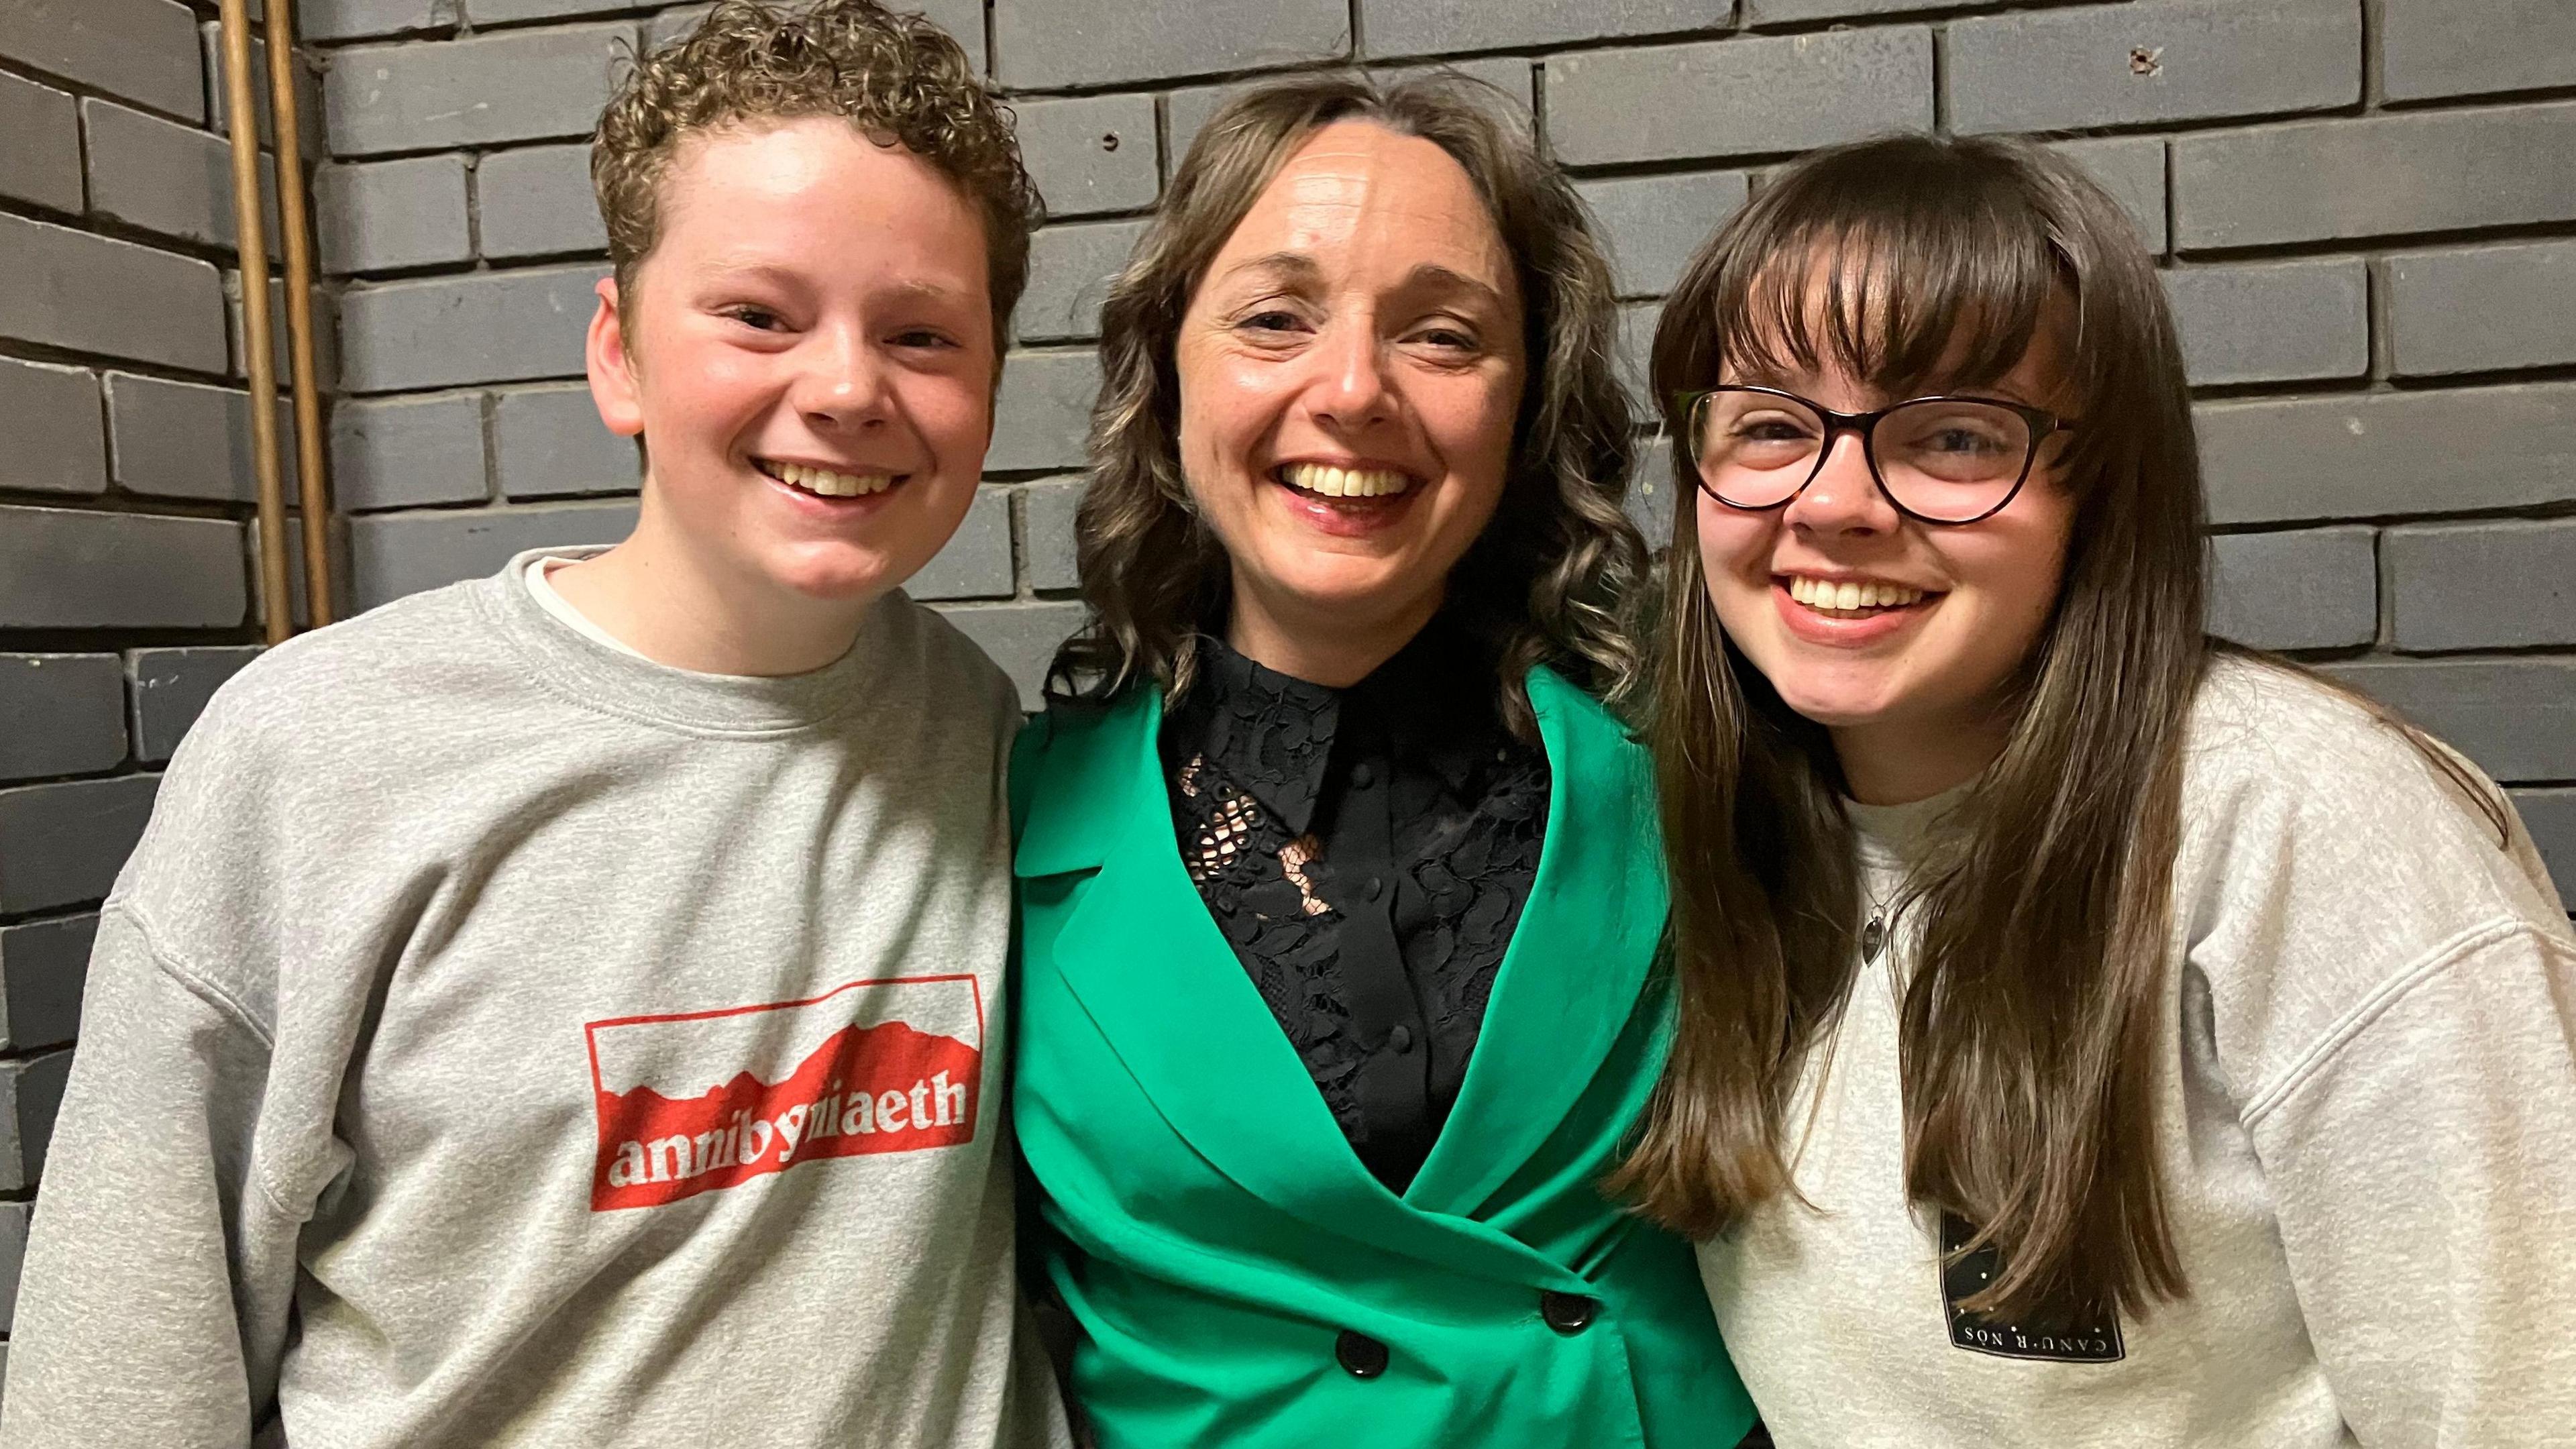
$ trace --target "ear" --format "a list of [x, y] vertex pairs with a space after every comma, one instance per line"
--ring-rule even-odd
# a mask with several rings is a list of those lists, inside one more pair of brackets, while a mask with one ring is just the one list
[[589, 385], [602, 421], [612, 434], [638, 438], [645, 429], [635, 360], [620, 312], [618, 284], [613, 277], [600, 280], [595, 288], [600, 304], [587, 329], [586, 362]]

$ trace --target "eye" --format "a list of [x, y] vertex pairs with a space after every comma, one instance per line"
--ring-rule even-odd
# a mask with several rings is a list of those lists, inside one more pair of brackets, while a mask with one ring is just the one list
[[929, 349], [951, 349], [960, 346], [954, 339], [942, 332], [928, 328], [912, 328], [896, 333], [892, 340], [898, 347]]
[[1418, 340], [1444, 350], [1467, 352], [1477, 351], [1479, 345], [1478, 339], [1472, 334], [1459, 328], [1447, 326], [1433, 326], [1416, 334]]
[[779, 314], [767, 308], [755, 305], [739, 304], [724, 309], [722, 315], [742, 325], [757, 331], [768, 332], [784, 331], [787, 324]]
[[1237, 326], [1256, 331], [1285, 332], [1297, 329], [1300, 320], [1291, 313], [1280, 309], [1271, 309], [1254, 313], [1239, 319]]

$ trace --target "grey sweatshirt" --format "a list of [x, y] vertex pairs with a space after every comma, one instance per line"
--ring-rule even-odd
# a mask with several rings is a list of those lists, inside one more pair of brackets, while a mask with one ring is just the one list
[[501, 1445], [1029, 1446], [1067, 1442], [1045, 1360], [1017, 1323], [1003, 1065], [1010, 893], [1003, 763], [1019, 710], [1006, 679], [948, 624], [896, 594], [872, 610], [843, 661], [787, 680], [695, 675], [610, 651], [545, 613], [519, 576], [532, 554], [500, 576], [412, 598], [276, 648], [222, 690], [170, 766], [151, 825], [102, 913], [77, 1055], [34, 1219], [0, 1420], [9, 1447], [290, 1443], [308, 1449]]
[[[2257, 664], [2223, 662], [2202, 692], [2189, 736], [2170, 981], [2155, 1068], [2160, 1170], [2190, 1296], [2133, 1319], [2045, 1326], [1984, 1320], [1952, 1311], [1979, 1283], [1973, 1261], [1944, 1281], [1941, 1224], [1905, 1201], [1895, 1001], [1915, 957], [1912, 920], [1901, 917], [1889, 953], [1859, 973], [1836, 1039], [1814, 1053], [1791, 1120], [1806, 1129], [1793, 1169], [1809, 1208], [1778, 1201], [1701, 1252], [1703, 1275], [1737, 1365], [1782, 1449], [2344, 1449], [2486, 1449], [2576, 1445], [2576, 937], [2519, 823], [2509, 846], [2403, 738], [2323, 686]], [[1867, 890], [1887, 901], [1946, 799], [1890, 810], [1856, 809]]]

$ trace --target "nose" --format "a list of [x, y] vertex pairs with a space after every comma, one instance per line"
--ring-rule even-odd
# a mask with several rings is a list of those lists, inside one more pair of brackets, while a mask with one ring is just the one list
[[1345, 429], [1358, 429], [1392, 416], [1393, 400], [1381, 346], [1374, 327], [1346, 321], [1329, 327], [1310, 354], [1318, 370], [1309, 391], [1309, 405], [1318, 419], [1338, 424]]
[[809, 425], [820, 431], [843, 431], [869, 427], [885, 420], [889, 398], [887, 361], [861, 332], [844, 326], [816, 334], [799, 349], [801, 365], [791, 386], [789, 401]]
[[1902, 519], [1877, 485], [1870, 470], [1862, 437], [1848, 431], [1830, 440], [1828, 451], [1816, 475], [1787, 506], [1783, 519], [1790, 527], [1813, 532], [1869, 534], [1895, 530]]

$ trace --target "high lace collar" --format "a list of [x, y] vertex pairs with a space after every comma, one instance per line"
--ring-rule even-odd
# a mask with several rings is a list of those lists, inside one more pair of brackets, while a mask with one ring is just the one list
[[1199, 675], [1167, 720], [1167, 735], [1185, 757], [1192, 753], [1221, 768], [1295, 835], [1308, 831], [1323, 789], [1336, 738], [1358, 732], [1380, 737], [1393, 759], [1437, 773], [1453, 790], [1464, 790], [1479, 758], [1492, 753], [1504, 728], [1496, 708], [1493, 669], [1463, 632], [1436, 618], [1395, 655], [1347, 689], [1317, 684], [1262, 666], [1213, 636], [1199, 636]]

